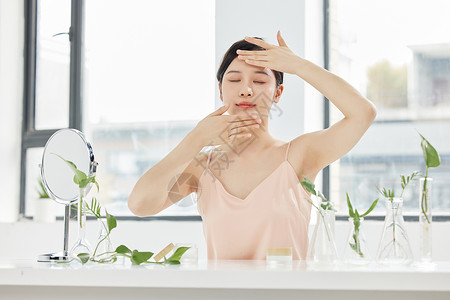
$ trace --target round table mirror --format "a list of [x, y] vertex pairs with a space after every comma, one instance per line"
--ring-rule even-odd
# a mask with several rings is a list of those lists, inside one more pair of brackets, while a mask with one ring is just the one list
[[[74, 172], [63, 159], [70, 161], [76, 165], [77, 169], [83, 172], [88, 176], [95, 176], [97, 164], [94, 159], [93, 149], [82, 132], [74, 129], [61, 129], [56, 132], [50, 137], [45, 146], [43, 153], [41, 165], [41, 176], [44, 187], [49, 196], [57, 202], [65, 205], [64, 224], [64, 247], [62, 252], [45, 254], [39, 256], [37, 261], [61, 261], [69, 259], [68, 250], [68, 239], [70, 211], [70, 205], [79, 199], [80, 190], [78, 186], [74, 181]], [[89, 184], [83, 193], [87, 194], [92, 185], [93, 184]]]

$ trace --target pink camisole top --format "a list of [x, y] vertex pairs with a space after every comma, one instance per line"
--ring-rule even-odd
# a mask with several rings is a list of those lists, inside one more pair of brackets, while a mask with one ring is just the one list
[[266, 259], [267, 248], [282, 247], [291, 247], [294, 260], [305, 259], [308, 246], [308, 228], [310, 219], [311, 205], [307, 200], [309, 196], [301, 185], [294, 169], [287, 159], [290, 141], [287, 148], [284, 161], [253, 189], [247, 197], [242, 199], [229, 193], [219, 179], [210, 171], [209, 166], [212, 151], [209, 152], [206, 167], [199, 180], [199, 189], [197, 205], [198, 211], [203, 221], [203, 231], [207, 246], [207, 253], [208, 259], [220, 259], [231, 260], [235, 259], [256, 260], [262, 260]]

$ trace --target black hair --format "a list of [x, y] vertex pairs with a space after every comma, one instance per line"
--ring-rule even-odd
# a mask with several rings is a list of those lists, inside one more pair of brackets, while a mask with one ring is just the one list
[[[235, 51], [239, 49], [242, 50], [251, 50], [249, 51], [258, 50], [266, 50], [266, 49], [257, 45], [248, 42], [243, 39], [236, 42], [228, 49], [223, 58], [220, 66], [217, 72], [216, 76], [219, 83], [222, 83], [223, 77], [225, 72], [231, 63], [238, 55]], [[272, 70], [274, 73], [276, 81], [276, 87], [278, 88], [283, 82], [283, 72]], [[259, 37], [253, 37], [259, 39], [264, 41], [264, 39]]]

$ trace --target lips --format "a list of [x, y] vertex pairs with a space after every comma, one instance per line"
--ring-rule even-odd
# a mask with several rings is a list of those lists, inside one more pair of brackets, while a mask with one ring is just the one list
[[241, 102], [235, 105], [242, 107], [253, 107], [256, 105], [250, 102], [244, 101], [242, 102]]

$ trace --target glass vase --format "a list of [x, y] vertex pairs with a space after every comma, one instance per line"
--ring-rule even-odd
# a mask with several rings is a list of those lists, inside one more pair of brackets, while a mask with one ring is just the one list
[[86, 216], [84, 207], [85, 205], [84, 200], [86, 189], [80, 189], [80, 195], [77, 207], [77, 214], [78, 234], [78, 238], [76, 242], [70, 251], [70, 256], [75, 257], [81, 253], [88, 253], [90, 257], [92, 254], [92, 249], [90, 244], [86, 238]]
[[320, 209], [317, 214], [316, 224], [309, 244], [306, 261], [308, 265], [317, 267], [334, 265], [338, 260], [337, 250], [334, 235], [334, 226], [335, 212], [331, 210], [326, 210]]
[[401, 197], [396, 197], [392, 198], [387, 198], [385, 202], [386, 206], [386, 214], [383, 229], [379, 243], [376, 258], [377, 262], [381, 264], [391, 265], [404, 264], [410, 264], [413, 260], [413, 256], [408, 236], [406, 231], [402, 212], [403, 200]]
[[110, 235], [108, 235], [108, 227], [106, 217], [102, 217], [97, 219], [97, 223], [99, 228], [98, 236], [95, 249], [93, 255], [96, 260], [102, 260], [102, 262], [107, 262], [108, 258], [112, 251], [112, 245], [110, 237]]
[[343, 255], [343, 260], [346, 264], [363, 265], [370, 263], [371, 259], [368, 249], [364, 231], [365, 224], [364, 223], [364, 218], [355, 219], [349, 216], [349, 231], [346, 242], [344, 246]]
[[419, 261], [423, 263], [431, 263], [432, 259], [432, 206], [431, 191], [433, 179], [431, 178], [420, 178], [419, 203], [419, 241], [420, 245], [419, 250]]

